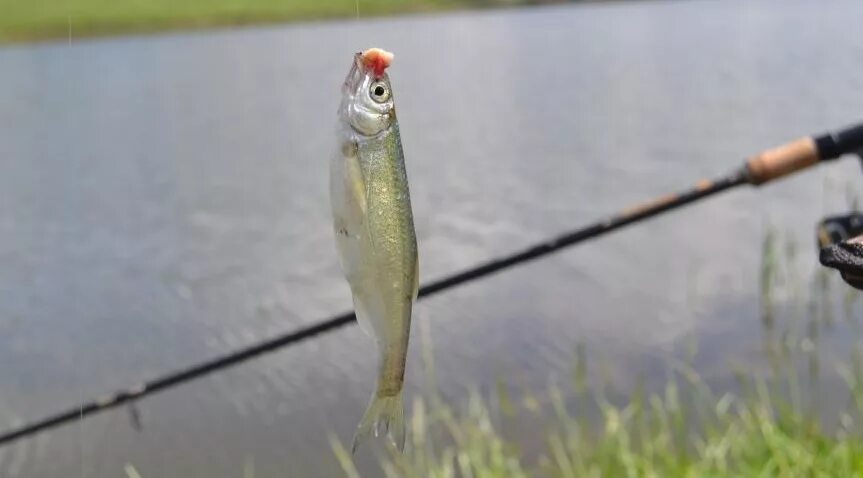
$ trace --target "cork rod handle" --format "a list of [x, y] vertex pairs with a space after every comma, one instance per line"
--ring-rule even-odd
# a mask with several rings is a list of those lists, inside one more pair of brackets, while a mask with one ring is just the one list
[[819, 151], [813, 138], [806, 137], [763, 152], [748, 159], [746, 166], [751, 184], [760, 185], [773, 180], [807, 168], [817, 163], [820, 159]]
[[863, 122], [836, 132], [814, 137], [805, 137], [763, 152], [750, 158], [746, 162], [746, 172], [748, 181], [752, 184], [759, 185], [786, 176], [814, 165], [819, 162], [832, 160], [847, 154], [859, 154], [863, 160]]

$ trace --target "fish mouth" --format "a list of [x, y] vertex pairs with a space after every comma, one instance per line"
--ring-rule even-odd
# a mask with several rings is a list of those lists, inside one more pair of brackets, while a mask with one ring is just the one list
[[351, 68], [345, 78], [343, 86], [343, 93], [353, 93], [362, 81], [367, 72], [363, 70], [365, 69], [361, 58], [362, 52], [357, 52], [354, 56]]

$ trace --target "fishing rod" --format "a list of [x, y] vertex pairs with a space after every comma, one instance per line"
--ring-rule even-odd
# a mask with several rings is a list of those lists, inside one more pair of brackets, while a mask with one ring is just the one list
[[[419, 289], [419, 297], [423, 298], [574, 245], [744, 184], [759, 186], [844, 155], [863, 151], [863, 123], [834, 133], [802, 138], [750, 157], [743, 166], [718, 179], [698, 181], [694, 186], [680, 193], [666, 195], [634, 206], [584, 227], [536, 244], [525, 249], [484, 263], [432, 282]], [[133, 426], [139, 428], [138, 414], [133, 404], [144, 397], [307, 339], [327, 333], [356, 321], [353, 311], [341, 314], [215, 358], [86, 402], [40, 420], [19, 426], [0, 434], [0, 446], [31, 435], [75, 421], [94, 414], [124, 405], [129, 405]]]

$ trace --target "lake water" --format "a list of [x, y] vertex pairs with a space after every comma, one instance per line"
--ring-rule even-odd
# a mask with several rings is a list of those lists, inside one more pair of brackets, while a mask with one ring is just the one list
[[[615, 3], [438, 15], [5, 47], [0, 50], [0, 421], [7, 427], [349, 309], [351, 302], [334, 253], [327, 193], [327, 171], [340, 85], [355, 50], [380, 45], [397, 53], [392, 72], [418, 231], [423, 283], [537, 241], [639, 201], [732, 170], [745, 156], [777, 143], [860, 120], [863, 109], [863, 2], [763, 1]], [[849, 160], [757, 190], [748, 187], [418, 303], [409, 366], [408, 395], [421, 391], [420, 332], [430, 335], [438, 382], [445, 394], [457, 400], [471, 387], [487, 388], [501, 378], [511, 384], [543, 388], [550, 375], [569, 372], [576, 343], [606, 358], [617, 387], [625, 392], [641, 373], [664, 380], [661, 364], [695, 337], [701, 348], [695, 364], [704, 376], [721, 383], [731, 361], [755, 365], [761, 345], [759, 290], [762, 240], [770, 226], [796, 241], [799, 273], [806, 281], [816, 267], [814, 225], [823, 215], [845, 211], [850, 191], [859, 190], [859, 166]], [[123, 465], [130, 462], [147, 478], [241, 476], [244, 463], [253, 462], [258, 476], [337, 477], [326, 434], [349, 440], [373, 387], [374, 351], [357, 327], [350, 327], [141, 401], [143, 432], [132, 430], [126, 410], [113, 411], [0, 449], [0, 475], [11, 477], [123, 476]]]

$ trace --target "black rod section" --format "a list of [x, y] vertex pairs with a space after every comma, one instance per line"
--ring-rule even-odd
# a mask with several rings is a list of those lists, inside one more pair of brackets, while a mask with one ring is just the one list
[[[666, 195], [630, 208], [584, 227], [548, 240], [507, 256], [495, 259], [428, 284], [419, 289], [419, 297], [426, 297], [531, 260], [536, 259], [573, 245], [592, 239], [628, 225], [638, 222], [744, 184], [761, 185], [792, 173], [806, 169], [822, 161], [830, 160], [849, 153], [860, 153], [863, 148], [863, 123], [836, 132], [816, 137], [806, 137], [763, 152], [749, 159], [743, 168], [715, 181], [701, 180], [693, 187], [681, 193]], [[356, 318], [353, 312], [347, 312], [322, 321], [198, 364], [96, 399], [65, 411], [0, 434], [0, 446], [24, 437], [74, 421], [93, 414], [133, 402], [143, 397], [223, 369], [315, 336], [326, 333], [354, 322]]]
[[845, 154], [850, 154], [863, 152], [863, 123], [850, 127], [835, 133], [829, 133], [816, 137], [815, 141], [822, 161], [835, 159]]

